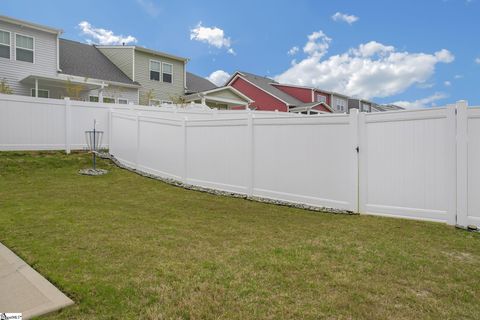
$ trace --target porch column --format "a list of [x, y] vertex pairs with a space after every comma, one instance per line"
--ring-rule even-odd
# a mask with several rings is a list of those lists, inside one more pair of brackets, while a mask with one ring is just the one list
[[35, 97], [38, 98], [38, 88], [39, 90], [38, 85], [38, 78], [35, 78]]
[[100, 89], [98, 91], [98, 95], [99, 103], [102, 103], [103, 101], [103, 92], [105, 84], [103, 81], [102, 81]]
[[203, 95], [202, 97], [201, 102], [202, 105], [206, 105], [206, 99]]

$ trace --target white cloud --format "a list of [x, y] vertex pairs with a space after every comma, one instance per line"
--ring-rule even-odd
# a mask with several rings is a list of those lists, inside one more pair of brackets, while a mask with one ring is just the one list
[[224, 30], [217, 27], [204, 27], [200, 21], [197, 26], [190, 30], [190, 39], [201, 42], [206, 43], [219, 49], [226, 48], [227, 52], [233, 55], [236, 54], [233, 48], [231, 48], [231, 38], [226, 36]]
[[149, 0], [137, 0], [137, 2], [149, 15], [153, 17], [157, 17], [160, 14], [161, 10], [153, 1]]
[[448, 87], [449, 86], [451, 86], [451, 82], [449, 81], [444, 81], [444, 85]]
[[317, 31], [319, 32], [314, 32], [308, 36], [308, 40], [303, 49], [304, 52], [310, 56], [320, 58], [325, 55], [328, 51], [329, 46], [332, 39], [328, 37], [321, 31]]
[[397, 51], [393, 46], [389, 46], [373, 41], [355, 47], [342, 54], [333, 55], [322, 61], [322, 57], [328, 52], [331, 39], [319, 30], [308, 36], [308, 40], [304, 48], [307, 57], [298, 62], [293, 62], [290, 68], [274, 78], [280, 82], [308, 86], [318, 87], [368, 99], [375, 97], [387, 97], [402, 92], [411, 86], [424, 84], [433, 75], [437, 63], [451, 63], [455, 57], [447, 50], [443, 49], [433, 54], [421, 53], [413, 53]]
[[299, 51], [299, 47], [297, 46], [292, 47], [290, 50], [288, 50], [287, 54], [291, 56], [292, 56], [298, 53]]
[[223, 86], [230, 77], [230, 74], [222, 70], [218, 70], [213, 72], [207, 77], [208, 80], [212, 82], [216, 85], [219, 86]]
[[475, 59], [475, 63], [480, 64], [480, 57], [478, 57]]
[[99, 28], [93, 27], [90, 23], [86, 21], [82, 21], [78, 25], [81, 30], [83, 35], [84, 35], [90, 38], [86, 39], [87, 43], [92, 43], [104, 45], [119, 45], [125, 43], [125, 44], [136, 43], [137, 39], [130, 35], [126, 36], [120, 35], [116, 35], [110, 30]]
[[359, 19], [360, 18], [354, 15], [349, 15], [344, 13], [336, 12], [331, 18], [335, 21], [340, 21], [345, 22], [351, 25]]
[[459, 79], [463, 78], [463, 75], [458, 74], [454, 76], [454, 79]]
[[443, 93], [438, 93], [438, 92], [426, 98], [416, 100], [414, 101], [401, 101], [393, 102], [393, 105], [394, 104], [407, 109], [418, 109], [431, 107], [436, 106], [436, 101], [443, 99], [447, 97], [448, 96]]

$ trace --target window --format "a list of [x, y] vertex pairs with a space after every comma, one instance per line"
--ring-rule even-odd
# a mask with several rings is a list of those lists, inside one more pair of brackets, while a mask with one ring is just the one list
[[104, 97], [103, 99], [103, 103], [115, 103], [115, 99], [113, 98], [108, 97]]
[[342, 99], [337, 98], [336, 101], [337, 111], [343, 112], [346, 111], [346, 101]]
[[317, 93], [316, 100], [317, 102], [321, 102], [326, 103], [326, 97], [322, 95], [318, 94]]
[[162, 99], [161, 104], [173, 104], [173, 102], [169, 100], [163, 100]]
[[99, 98], [98, 96], [94, 96], [90, 95], [89, 97], [89, 101], [92, 102], [99, 102]]
[[126, 99], [119, 98], [118, 101], [119, 104], [128, 104], [128, 100]]
[[150, 62], [150, 80], [159, 81], [160, 81], [160, 62], [152, 60]]
[[[40, 89], [38, 91], [38, 97], [45, 98], [49, 98], [49, 92], [48, 90]], [[31, 91], [31, 96], [34, 97], [37, 95], [34, 93], [36, 93], [34, 88], [32, 88]]]
[[162, 81], [168, 83], [172, 83], [173, 77], [173, 65], [168, 63], [162, 63]]
[[0, 30], [0, 57], [10, 59], [10, 32]]
[[16, 34], [16, 60], [21, 61], [23, 61], [33, 63], [34, 61], [34, 38], [32, 37], [25, 36], [18, 34]]
[[152, 106], [158, 106], [160, 105], [160, 101], [159, 100], [151, 99], [149, 101], [149, 105]]

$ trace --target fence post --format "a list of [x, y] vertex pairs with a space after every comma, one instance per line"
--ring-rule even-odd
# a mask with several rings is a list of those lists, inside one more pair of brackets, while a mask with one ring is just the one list
[[72, 131], [71, 124], [71, 101], [69, 97], [65, 97], [64, 99], [65, 103], [65, 150], [66, 154], [70, 154], [71, 152], [71, 129]]
[[108, 121], [108, 145], [109, 153], [112, 154], [112, 142], [113, 122], [113, 114], [112, 116], [113, 109], [111, 108], [109, 108]]
[[467, 217], [468, 215], [468, 139], [468, 131], [467, 124], [468, 120], [467, 109], [467, 102], [462, 100], [456, 103], [456, 113], [457, 111], [456, 120], [456, 224], [464, 227], [468, 225]]
[[247, 196], [253, 196], [254, 178], [254, 128], [253, 124], [254, 116], [252, 112], [248, 111], [247, 122], [247, 175], [248, 173], [247, 182]]
[[187, 124], [188, 118], [184, 116], [182, 123], [183, 146], [182, 154], [183, 166], [183, 183], [186, 184], [187, 182], [187, 177], [188, 173], [187, 169], [188, 165], [187, 160]]
[[357, 124], [358, 128], [357, 132], [358, 140], [358, 151], [357, 155], [358, 167], [357, 178], [358, 192], [357, 196], [358, 200], [358, 213], [366, 213], [367, 197], [367, 191], [368, 187], [367, 180], [367, 162], [368, 158], [366, 152], [368, 143], [366, 133], [366, 112], [359, 112], [358, 109], [350, 109], [350, 115], [352, 112], [357, 113]]
[[351, 211], [358, 213], [359, 211], [359, 143], [360, 145], [359, 136], [359, 128], [358, 124], [359, 120], [359, 113], [357, 109], [352, 109], [349, 115], [349, 122], [351, 141], [351, 152], [353, 160], [351, 166], [352, 181], [352, 185], [349, 191], [351, 194]]
[[137, 171], [139, 166], [138, 164], [139, 154], [140, 136], [140, 125], [139, 116], [139, 112], [136, 112], [136, 134], [137, 132], [136, 139], [135, 164], [135, 168]]

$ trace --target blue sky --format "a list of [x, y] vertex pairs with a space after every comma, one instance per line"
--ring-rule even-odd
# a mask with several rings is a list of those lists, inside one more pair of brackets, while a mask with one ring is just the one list
[[[399, 102], [411, 108], [446, 104], [462, 99], [468, 100], [471, 105], [479, 105], [478, 88], [480, 81], [480, 43], [477, 38], [480, 33], [480, 0], [364, 1], [309, 1], [305, 0], [285, 1], [229, 1], [91, 0], [73, 1], [47, 0], [43, 1], [11, 0], [0, 0], [2, 14], [63, 29], [65, 38], [86, 42], [117, 41], [135, 39], [138, 45], [190, 58], [187, 70], [206, 77], [216, 71], [214, 81], [238, 70], [269, 76], [281, 81], [318, 87], [366, 97], [382, 103]], [[103, 36], [100, 28], [111, 32]]]

